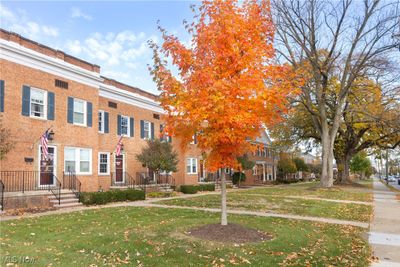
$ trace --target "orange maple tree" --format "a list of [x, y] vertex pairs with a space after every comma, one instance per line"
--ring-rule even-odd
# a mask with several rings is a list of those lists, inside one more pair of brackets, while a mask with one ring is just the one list
[[[160, 27], [163, 37], [162, 46], [151, 43], [154, 53], [154, 64], [150, 70], [161, 92], [160, 103], [167, 113], [165, 130], [170, 134], [179, 136], [184, 147], [191, 139], [196, 133], [199, 148], [207, 154], [206, 165], [208, 170], [214, 171], [220, 168], [238, 168], [237, 157], [253, 149], [248, 140], [256, 138], [264, 125], [276, 123], [287, 109], [287, 97], [294, 92], [299, 82], [289, 65], [275, 65], [275, 51], [273, 46], [274, 30], [269, 1], [246, 0], [239, 3], [233, 0], [225, 1], [203, 1], [199, 9], [194, 9], [194, 23], [184, 23], [188, 32], [192, 36], [191, 45], [185, 45], [176, 36], [168, 34], [166, 30]], [[223, 174], [221, 183], [222, 207], [226, 211], [226, 200], [225, 179]], [[172, 71], [168, 62], [177, 67], [177, 72]], [[227, 224], [225, 211], [221, 223]]]

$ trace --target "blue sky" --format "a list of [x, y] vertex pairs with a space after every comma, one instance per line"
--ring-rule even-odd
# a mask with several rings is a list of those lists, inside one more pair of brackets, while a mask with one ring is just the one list
[[190, 9], [190, 5], [197, 2], [180, 1], [52, 1], [0, 1], [0, 24], [1, 28], [15, 32], [33, 40], [39, 42], [90, 62], [101, 66], [101, 74], [157, 94], [156, 86], [148, 72], [147, 65], [152, 63], [152, 52], [147, 45], [147, 40], [160, 41], [160, 34], [157, 28], [157, 21], [170, 32], [175, 34], [186, 42], [190, 40], [182, 25], [184, 19], [190, 20], [193, 15]]

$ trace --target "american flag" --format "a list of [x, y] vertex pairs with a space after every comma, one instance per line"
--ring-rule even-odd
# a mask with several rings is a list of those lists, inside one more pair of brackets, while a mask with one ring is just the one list
[[120, 156], [121, 155], [122, 147], [122, 140], [123, 136], [122, 134], [117, 144], [116, 151], [116, 156]]
[[45, 161], [46, 160], [48, 159], [48, 130], [46, 130], [41, 137], [40, 142], [41, 140], [41, 144], [42, 156]]

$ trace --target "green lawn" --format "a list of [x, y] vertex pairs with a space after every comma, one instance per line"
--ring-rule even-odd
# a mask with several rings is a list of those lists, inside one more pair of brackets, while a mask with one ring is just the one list
[[[229, 192], [227, 198], [227, 204], [229, 209], [245, 210], [269, 212], [321, 217], [333, 218], [347, 220], [369, 222], [372, 211], [372, 206], [359, 204], [338, 203], [318, 200], [312, 200], [285, 198], [280, 196], [252, 194], [248, 192]], [[164, 200], [156, 203], [159, 204], [174, 205], [196, 207], [220, 208], [220, 195], [204, 195], [202, 196], [195, 196], [190, 198], [178, 199]]]
[[272, 234], [275, 239], [259, 243], [240, 245], [231, 245], [199, 240], [186, 236], [185, 231], [197, 225], [218, 222], [219, 215], [200, 211], [148, 208], [124, 207], [126, 208], [109, 208], [42, 217], [9, 221], [0, 223], [1, 260], [2, 265], [6, 265], [7, 256], [27, 256], [35, 259], [35, 263], [28, 266], [101, 266], [105, 265], [146, 266], [233, 266], [237, 264], [244, 266], [251, 264], [255, 266], [276, 266], [280, 264], [296, 266], [304, 266], [308, 264], [315, 266], [368, 266], [367, 260], [370, 254], [368, 244], [361, 237], [365, 230], [355, 227], [316, 223], [304, 221], [248, 216], [229, 216], [230, 221], [258, 229]]
[[373, 195], [371, 190], [372, 184], [372, 180], [367, 180], [359, 182], [359, 186], [336, 186], [332, 188], [328, 189], [322, 188], [319, 187], [319, 182], [307, 183], [299, 183], [295, 184], [274, 186], [266, 187], [262, 187], [250, 190], [245, 193], [262, 194], [277, 196], [306, 196], [323, 198], [334, 199], [346, 200], [359, 201], [371, 202], [373, 199]]

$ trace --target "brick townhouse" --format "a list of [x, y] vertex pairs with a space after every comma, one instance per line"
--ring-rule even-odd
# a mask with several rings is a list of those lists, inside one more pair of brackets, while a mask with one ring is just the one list
[[[156, 182], [155, 177], [149, 170], [136, 160], [135, 155], [140, 152], [148, 139], [159, 138], [163, 125], [163, 111], [157, 101], [157, 96], [137, 88], [100, 75], [100, 67], [25, 38], [17, 34], [0, 29], [0, 111], [3, 127], [10, 130], [10, 139], [13, 144], [13, 148], [0, 163], [0, 169], [3, 173], [2, 179], [6, 188], [12, 183], [18, 183], [22, 178], [20, 172], [24, 171], [23, 179], [31, 181], [30, 189], [63, 182], [64, 172], [73, 171], [80, 183], [82, 191], [107, 190], [111, 187], [124, 186], [133, 181], [137, 183], [138, 175], [144, 174], [150, 178], [150, 182]], [[167, 183], [182, 184], [194, 184], [210, 179], [210, 174], [206, 172], [200, 151], [196, 145], [196, 140], [189, 144], [184, 152], [180, 148], [178, 138], [164, 137], [179, 153], [179, 161], [178, 172], [171, 175]], [[265, 181], [275, 179], [273, 155], [266, 152], [257, 152], [256, 156], [257, 166], [251, 175], [249, 182]], [[40, 136], [49, 128], [51, 134], [48, 146], [49, 157], [45, 160], [42, 154]], [[121, 156], [116, 156], [115, 149], [122, 134], [123, 150]], [[256, 142], [268, 146], [270, 141], [263, 135]], [[13, 177], [6, 176], [4, 171], [12, 171]]]

